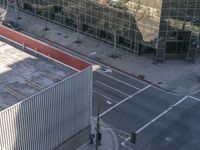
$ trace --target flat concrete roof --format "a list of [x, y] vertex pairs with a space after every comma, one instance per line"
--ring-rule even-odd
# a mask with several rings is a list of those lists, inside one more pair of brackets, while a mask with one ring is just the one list
[[5, 109], [19, 102], [24, 99], [33, 95], [37, 93], [43, 89], [48, 87], [78, 72], [70, 67], [65, 66], [43, 57], [28, 52], [17, 48], [10, 45], [0, 40], [0, 111]]

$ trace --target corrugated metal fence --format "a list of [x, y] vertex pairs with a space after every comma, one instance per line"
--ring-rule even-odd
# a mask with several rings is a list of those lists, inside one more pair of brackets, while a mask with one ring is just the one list
[[92, 78], [92, 71], [91, 66], [81, 72], [79, 72], [70, 77], [52, 86], [29, 98], [1, 112], [0, 113], [0, 149], [11, 150], [50, 150], [54, 148], [71, 137], [72, 136], [90, 125], [91, 107]]

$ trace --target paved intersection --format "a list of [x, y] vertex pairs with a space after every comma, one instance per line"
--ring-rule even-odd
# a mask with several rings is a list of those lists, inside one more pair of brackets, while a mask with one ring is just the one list
[[[95, 117], [97, 113], [97, 104], [99, 100], [101, 110], [100, 115], [102, 120], [117, 134], [120, 144], [120, 150], [166, 150], [200, 150], [200, 128], [199, 130], [200, 122], [200, 91], [197, 92], [191, 95], [183, 96], [171, 94], [154, 87], [143, 82], [113, 70], [104, 67], [94, 72], [93, 102], [93, 116]], [[136, 144], [130, 144], [130, 132], [134, 131], [138, 134]], [[53, 45], [65, 51], [66, 49], [57, 45]], [[71, 53], [85, 60], [89, 58], [87, 58]], [[89, 60], [94, 64], [96, 64], [96, 62]]]
[[[111, 71], [105, 71], [106, 69], [100, 69], [94, 72], [93, 93], [93, 116], [97, 116], [97, 105], [99, 100], [100, 108], [100, 118], [117, 134], [120, 144], [120, 150], [158, 150], [162, 149], [179, 150], [193, 150], [200, 149], [199, 142], [200, 137], [198, 133], [200, 132], [198, 125], [200, 125], [200, 105], [200, 92], [195, 93], [192, 95], [182, 96], [167, 92], [147, 84], [143, 82], [113, 70]], [[130, 134], [132, 130], [138, 134], [136, 144], [130, 143]]]
[[[94, 72], [93, 101], [93, 117], [95, 117], [97, 113], [97, 104], [99, 100], [101, 112], [100, 113], [101, 119], [117, 134], [120, 145], [120, 150], [170, 150], [200, 150], [200, 128], [199, 130], [200, 122], [200, 91], [187, 96], [183, 96], [171, 94], [124, 74], [104, 67]], [[130, 132], [134, 131], [138, 134], [136, 144], [130, 144]], [[78, 56], [83, 59], [89, 59]], [[89, 61], [95, 64], [97, 62]], [[62, 47], [56, 46], [58, 47], [62, 49]]]

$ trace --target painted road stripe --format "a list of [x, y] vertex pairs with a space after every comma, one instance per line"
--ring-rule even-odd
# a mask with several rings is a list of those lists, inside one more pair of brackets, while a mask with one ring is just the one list
[[118, 135], [121, 139], [126, 140], [126, 138], [121, 135], [118, 134]]
[[115, 101], [107, 96], [106, 96], [103, 94], [95, 90], [93, 90], [93, 92], [105, 98], [106, 99], [107, 99], [113, 102], [114, 103], [116, 103], [116, 101]]
[[[136, 131], [136, 134], [138, 134], [142, 131], [148, 127], [153, 123], [156, 121], [171, 110], [174, 109], [172, 108], [178, 105], [189, 97], [190, 96], [186, 96], [184, 97], [180, 100], [174, 104], [172, 105], [167, 109], [160, 114], [154, 118], [149, 122], [142, 127]], [[129, 139], [130, 141], [130, 137], [129, 136], [126, 140], [121, 143], [121, 145], [125, 145], [125, 144]]]
[[110, 86], [100, 81], [96, 80], [96, 82], [109, 88], [122, 94], [127, 96], [131, 96], [130, 95], [117, 89]]
[[140, 132], [149, 126], [164, 115], [172, 109], [174, 109], [172, 108], [178, 105], [182, 102], [188, 98], [188, 96], [186, 96], [174, 104], [172, 105], [167, 109], [159, 115], [153, 119], [148, 123], [146, 124], [141, 128], [136, 131], [136, 134], [140, 133]]
[[200, 99], [192, 96], [188, 96], [189, 98], [193, 98], [192, 99], [200, 102]]
[[98, 71], [95, 72], [97, 72], [108, 77], [117, 81], [128, 86], [138, 90], [140, 90], [140, 88], [138, 88], [123, 81], [109, 75]]
[[197, 90], [190, 94], [192, 95], [196, 94], [200, 92], [200, 89]]
[[135, 96], [148, 88], [152, 86], [150, 85], [149, 85], [144, 88], [131, 95], [123, 100], [119, 102], [110, 108], [99, 115], [101, 118], [103, 116], [109, 112], [114, 109], [121, 104], [125, 102], [134, 96]]
[[107, 100], [106, 103], [110, 105], [113, 103]]

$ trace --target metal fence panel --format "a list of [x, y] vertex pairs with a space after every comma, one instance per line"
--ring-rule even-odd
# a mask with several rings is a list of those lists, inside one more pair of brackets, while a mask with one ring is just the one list
[[90, 67], [56, 84], [27, 99], [1, 112], [0, 113], [0, 149], [11, 150], [50, 150], [54, 148], [68, 139], [81, 130], [89, 126], [90, 125], [91, 107], [92, 78], [92, 71]]

